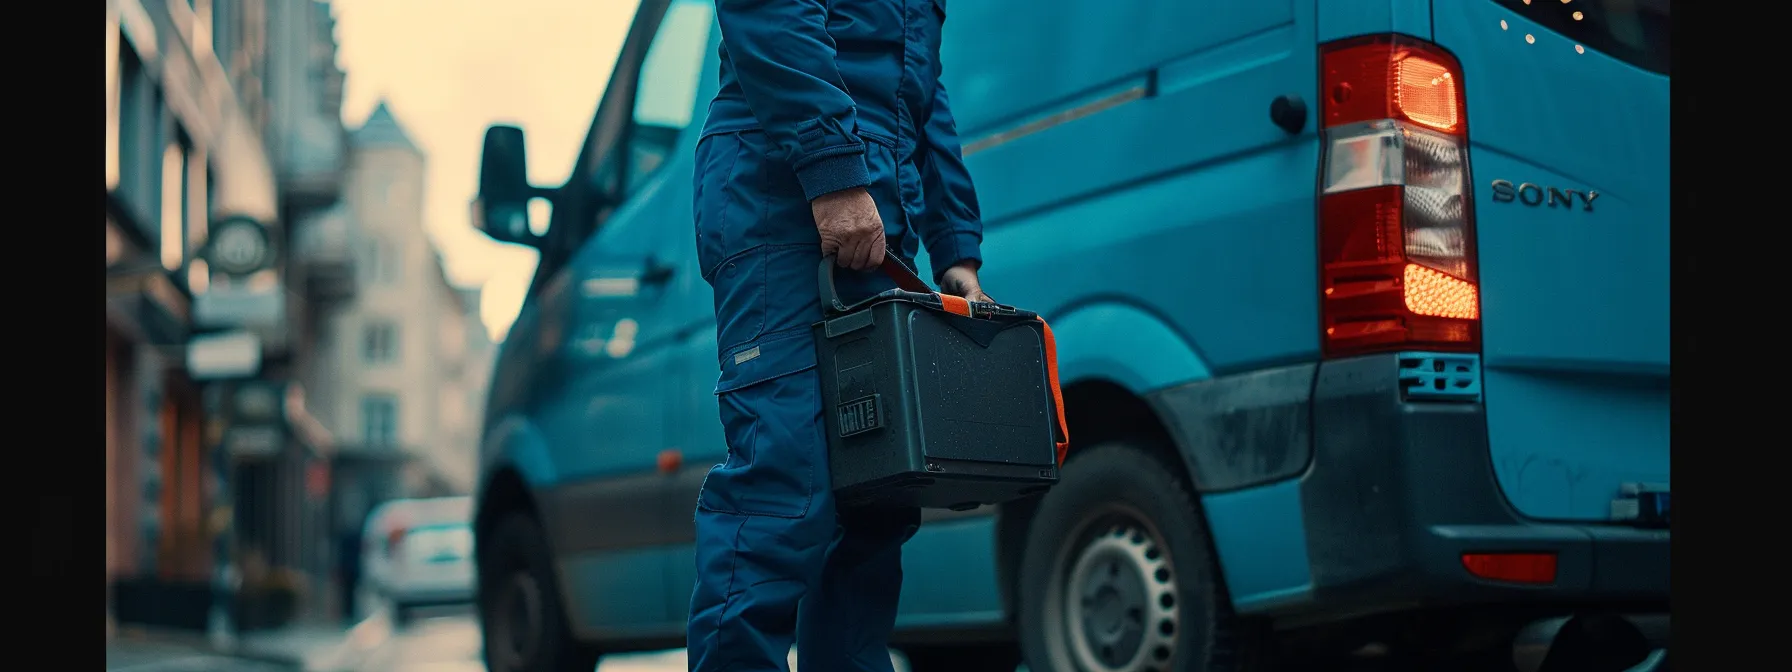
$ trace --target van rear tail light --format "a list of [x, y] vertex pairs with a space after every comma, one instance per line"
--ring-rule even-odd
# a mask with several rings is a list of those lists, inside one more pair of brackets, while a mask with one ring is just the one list
[[408, 532], [407, 528], [403, 526], [397, 526], [390, 529], [387, 534], [385, 554], [390, 558], [396, 558], [400, 552], [402, 544], [406, 537]]
[[1319, 246], [1323, 351], [1328, 358], [1415, 348], [1443, 351], [1479, 350], [1479, 300], [1466, 134], [1466, 109], [1458, 61], [1437, 47], [1411, 38], [1390, 35], [1354, 39], [1323, 48], [1323, 141]]

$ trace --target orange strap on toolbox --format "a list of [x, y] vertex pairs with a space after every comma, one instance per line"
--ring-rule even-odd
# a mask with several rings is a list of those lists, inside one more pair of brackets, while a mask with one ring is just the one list
[[1068, 428], [1066, 420], [1065, 408], [1060, 387], [1058, 365], [1056, 354], [1055, 338], [1049, 324], [1041, 317], [1036, 316], [1043, 329], [1048, 378], [1058, 423], [1059, 435], [1056, 446], [1058, 464], [1062, 466], [1066, 457], [1069, 444]]
[[[1069, 445], [1068, 428], [1059, 379], [1056, 353], [1055, 338], [1051, 329], [1043, 317], [1035, 315], [1043, 330], [1047, 371], [1057, 423], [1056, 451], [1058, 464], [1063, 465]], [[948, 312], [966, 317], [974, 317], [970, 302], [965, 298], [933, 290], [896, 257], [887, 255], [881, 265], [881, 270], [896, 282], [899, 288], [910, 291], [933, 294], [939, 298], [944, 309]]]

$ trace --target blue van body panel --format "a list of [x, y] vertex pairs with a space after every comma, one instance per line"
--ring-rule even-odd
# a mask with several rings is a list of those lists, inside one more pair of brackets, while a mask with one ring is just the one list
[[564, 590], [569, 594], [588, 598], [566, 602], [576, 630], [603, 632], [657, 630], [683, 625], [685, 614], [673, 611], [677, 602], [667, 600], [657, 581], [644, 586], [638, 577], [662, 575], [672, 552], [670, 548], [659, 547], [584, 554], [563, 558], [558, 563]]
[[1369, 34], [1398, 33], [1429, 40], [1432, 34], [1432, 19], [1431, 0], [1369, 0], [1346, 2], [1323, 2], [1318, 9], [1318, 42], [1323, 43]]
[[991, 515], [934, 522], [924, 525], [903, 548], [903, 583], [899, 601], [898, 628], [915, 628], [1001, 624], [1005, 616], [995, 565], [995, 519]]
[[1204, 496], [1200, 499], [1208, 521], [1210, 535], [1234, 606], [1240, 613], [1249, 613], [1299, 602], [1308, 598], [1312, 587], [1299, 480], [1290, 479], [1266, 486]]
[[488, 449], [485, 453], [485, 463], [482, 467], [482, 474], [487, 477], [505, 468], [513, 469], [530, 489], [551, 487], [558, 482], [559, 475], [544, 437], [526, 418], [513, 415], [502, 420], [493, 425], [484, 442]]
[[1103, 380], [1117, 384], [1136, 395], [1183, 382], [1207, 379], [1212, 375], [1190, 343], [1160, 318], [1117, 298], [1077, 306], [1050, 320], [1058, 345], [1058, 360], [1061, 385], [1067, 387], [1086, 380]]
[[[1469, 123], [1483, 309], [1483, 372], [1490, 450], [1500, 485], [1514, 509], [1533, 519], [1605, 521], [1623, 483], [1669, 483], [1669, 243], [1668, 78], [1583, 47], [1490, 0], [1438, 3], [1435, 38], [1460, 59], [1471, 113]], [[1599, 194], [1589, 205], [1582, 199], [1569, 206], [1551, 199], [1551, 189]], [[1492, 181], [1505, 180], [1523, 190], [1514, 201], [1496, 201]]]
[[[961, 137], [974, 144], [974, 138], [1064, 109], [1148, 73], [1175, 59], [1215, 49], [1246, 36], [1297, 23], [1297, 17], [1311, 17], [1312, 0], [1269, 0], [1224, 4], [1224, 12], [1201, 2], [1052, 2], [1047, 8], [1034, 0], [985, 0], [950, 4], [940, 58], [944, 65], [943, 81], [951, 94]], [[1165, 137], [1163, 130], [1186, 126], [1122, 126], [1125, 135]], [[1169, 152], [1155, 151], [1132, 154], [1136, 159]], [[1268, 97], [1253, 102], [1252, 108], [1268, 105]], [[1090, 169], [1084, 176], [1106, 174]], [[1112, 156], [1127, 156], [1115, 147]], [[994, 176], [976, 175], [982, 181]], [[1287, 50], [1286, 44], [1271, 51]]]
[[1312, 220], [1318, 145], [1312, 121], [1292, 137], [1269, 120], [1268, 107], [1279, 95], [1309, 96], [1317, 88], [1312, 0], [1230, 4], [1225, 12], [1190, 3], [1078, 4], [1051, 11], [1012, 1], [955, 4], [947, 22], [942, 75], [955, 103], [986, 226], [984, 285], [997, 299], [1057, 318], [1077, 306], [1117, 295], [1168, 324], [1214, 375], [1317, 357], [1317, 323]]
[[[1285, 174], [1313, 175], [1318, 159], [1316, 143], [1289, 140], [1231, 160], [1224, 170], [1193, 170], [989, 227], [984, 248], [1002, 252], [989, 255], [982, 274], [984, 287], [1000, 301], [1039, 311], [1051, 319], [1085, 302], [1116, 294], [1170, 326], [1214, 376], [1318, 358], [1318, 335], [1315, 248], [1311, 222], [1315, 205], [1311, 182], [1271, 187]], [[972, 157], [972, 172], [980, 179], [1001, 171], [978, 161]], [[1059, 347], [1084, 347], [1065, 340]], [[1224, 199], [1200, 196], [1227, 193]]]

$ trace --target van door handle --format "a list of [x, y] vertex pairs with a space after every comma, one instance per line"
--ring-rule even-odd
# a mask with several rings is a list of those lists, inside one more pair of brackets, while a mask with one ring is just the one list
[[646, 260], [645, 268], [639, 278], [640, 283], [644, 285], [660, 285], [669, 281], [675, 273], [675, 267], [671, 264], [663, 262], [656, 258], [651, 257]]
[[1273, 100], [1270, 107], [1270, 117], [1273, 123], [1290, 135], [1298, 134], [1304, 129], [1307, 113], [1307, 107], [1301, 96], [1289, 94], [1280, 96]]

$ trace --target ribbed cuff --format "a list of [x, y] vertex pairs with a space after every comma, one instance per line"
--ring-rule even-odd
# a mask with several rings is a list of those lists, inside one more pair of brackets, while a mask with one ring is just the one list
[[976, 233], [968, 231], [957, 231], [943, 238], [935, 240], [928, 248], [929, 260], [934, 272], [936, 285], [940, 280], [945, 271], [966, 261], [983, 262], [980, 250], [981, 237]]
[[807, 197], [811, 201], [823, 195], [847, 189], [869, 185], [871, 180], [862, 145], [858, 151], [836, 155], [810, 162], [797, 170], [797, 177]]

